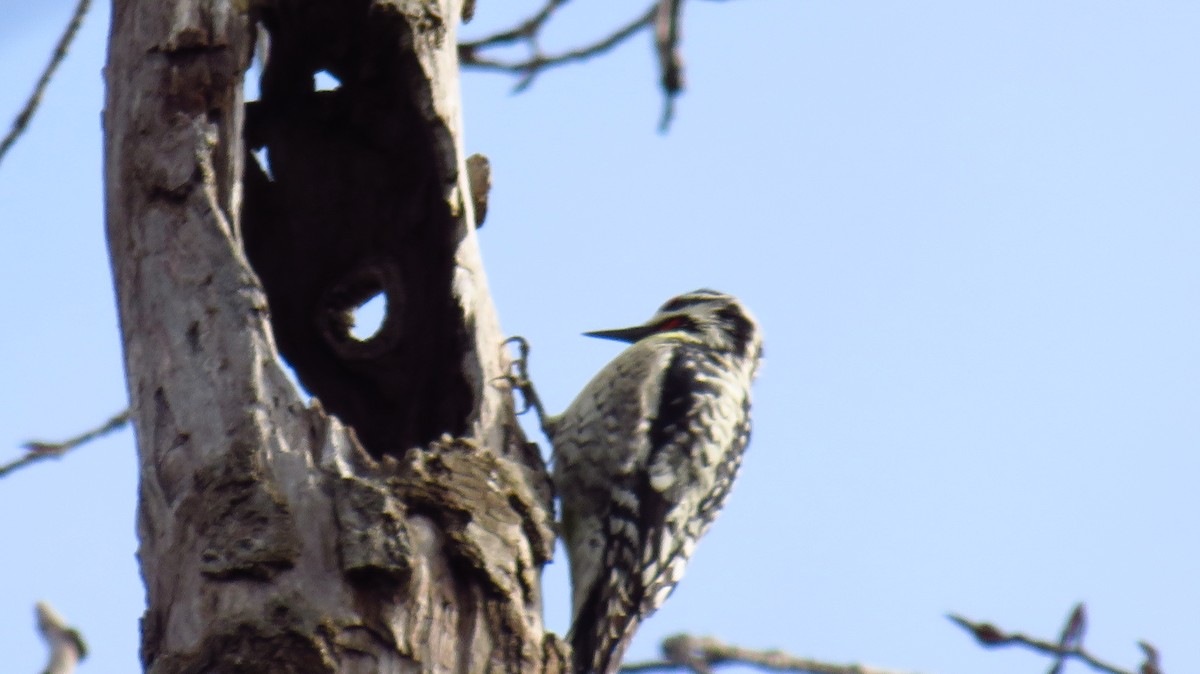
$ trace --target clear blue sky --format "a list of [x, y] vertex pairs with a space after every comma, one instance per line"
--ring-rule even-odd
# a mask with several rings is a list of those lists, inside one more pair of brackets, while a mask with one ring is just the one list
[[[756, 390], [755, 432], [739, 485], [671, 601], [643, 628], [630, 656], [650, 657], [662, 635], [685, 630], [810, 656], [939, 674], [1045, 672], [1044, 662], [1020, 651], [983, 652], [941, 616], [950, 610], [1049, 637], [1075, 601], [1087, 600], [1092, 618], [1086, 642], [1096, 653], [1132, 669], [1139, 662], [1136, 639], [1157, 644], [1169, 674], [1199, 672], [1200, 488], [1200, 2], [1010, 1], [1006, 2], [745, 0], [687, 3], [685, 41], [689, 87], [669, 136], [654, 133], [661, 104], [647, 37], [591, 63], [546, 74], [524, 96], [509, 96], [510, 78], [474, 73], [464, 79], [467, 148], [491, 157], [495, 181], [481, 242], [503, 326], [532, 340], [534, 374], [550, 407], [559, 410], [618, 347], [578, 333], [640, 321], [668, 296], [705, 285], [740, 295], [765, 325], [767, 360]], [[99, 2], [29, 132], [0, 166], [0, 461], [14, 457], [22, 439], [71, 435], [122, 408], [126, 397], [102, 224], [100, 118], [107, 3]], [[6, 672], [39, 672], [45, 651], [33, 629], [33, 602], [48, 599], [85, 633], [94, 653], [81, 672], [133, 672], [144, 597], [134, 557], [135, 466], [132, 436], [127, 431], [0, 481], [0, 646]], [[74, 3], [58, 0], [8, 7], [0, 33], [0, 123], [5, 127], [29, 91]], [[642, 1], [575, 0], [547, 46], [569, 45], [641, 10]], [[547, 623], [566, 629], [565, 563], [555, 562], [546, 575]], [[530, 4], [480, 0], [475, 35], [522, 14]]]

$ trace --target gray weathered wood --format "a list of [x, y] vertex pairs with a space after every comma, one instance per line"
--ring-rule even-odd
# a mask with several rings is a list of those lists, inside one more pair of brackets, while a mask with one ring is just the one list
[[[544, 469], [519, 434], [508, 393], [495, 383], [508, 366], [479, 255], [461, 145], [455, 34], [459, 9], [457, 0], [250, 3], [232, 0], [117, 0], [114, 5], [105, 108], [107, 225], [140, 461], [139, 556], [149, 602], [142, 626], [142, 658], [147, 671], [530, 672], [563, 670], [562, 646], [541, 624], [540, 572], [554, 544]], [[459, 377], [469, 405], [439, 408], [458, 437], [431, 437], [437, 426], [388, 425], [384, 417], [430, 406], [415, 395], [352, 404], [357, 379], [327, 379], [302, 358], [294, 364], [302, 381], [327, 384], [331, 402], [363, 424], [365, 444], [342, 421], [303, 399], [285, 374], [275, 343], [292, 335], [271, 322], [279, 289], [270, 296], [259, 279], [272, 268], [280, 210], [265, 209], [252, 267], [244, 235], [243, 191], [273, 188], [246, 183], [242, 81], [255, 40], [254, 24], [271, 16], [282, 41], [300, 29], [315, 53], [343, 54], [365, 25], [378, 45], [394, 34], [397, 53], [419, 66], [381, 85], [412, 93], [395, 132], [427, 138], [421, 184], [410, 174], [378, 176], [397, 192], [423, 189], [416, 221], [398, 212], [397, 227], [452, 226], [450, 256], [430, 251], [431, 264], [450, 264], [448, 285], [425, 288], [453, 306], [447, 323], [460, 335], [456, 359], [423, 377]], [[284, 154], [297, 143], [276, 106], [259, 126], [285, 171], [315, 165]], [[408, 324], [397, 321], [398, 338], [336, 353], [335, 358], [375, 358], [387, 348], [410, 349]], [[359, 29], [326, 35], [298, 25], [357, 10]], [[369, 112], [374, 82], [362, 68], [349, 96], [367, 93], [355, 113]], [[324, 151], [359, 161], [344, 139], [334, 136]], [[278, 186], [302, 187], [303, 169], [279, 178]], [[338, 224], [352, 240], [357, 220]], [[390, 433], [413, 443], [388, 443]]]

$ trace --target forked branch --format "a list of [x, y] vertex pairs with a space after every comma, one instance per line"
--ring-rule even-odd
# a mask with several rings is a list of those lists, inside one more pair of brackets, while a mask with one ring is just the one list
[[[660, 123], [660, 130], [665, 130], [673, 117], [673, 100], [683, 89], [683, 60], [680, 52], [682, 0], [657, 0], [638, 16], [605, 36], [590, 43], [556, 54], [548, 54], [541, 50], [539, 37], [558, 9], [566, 4], [567, 0], [547, 0], [546, 4], [534, 14], [513, 27], [476, 40], [463, 42], [459, 46], [459, 59], [463, 66], [510, 73], [520, 76], [513, 92], [524, 91], [540, 73], [556, 67], [585, 60], [610, 50], [643, 31], [653, 29], [655, 48], [660, 68], [661, 84], [665, 98], [664, 109]], [[524, 42], [529, 52], [525, 59], [508, 60], [487, 56], [490, 49]]]
[[1069, 614], [1057, 642], [1033, 637], [1017, 632], [1007, 632], [989, 623], [977, 622], [952, 614], [946, 617], [970, 633], [980, 645], [987, 647], [1018, 646], [1053, 658], [1054, 662], [1050, 670], [1050, 674], [1059, 674], [1067, 661], [1075, 660], [1081, 661], [1097, 671], [1109, 674], [1162, 674], [1157, 649], [1145, 641], [1137, 642], [1144, 655], [1143, 661], [1137, 670], [1124, 669], [1104, 661], [1087, 651], [1082, 644], [1087, 624], [1085, 606], [1079, 603]]

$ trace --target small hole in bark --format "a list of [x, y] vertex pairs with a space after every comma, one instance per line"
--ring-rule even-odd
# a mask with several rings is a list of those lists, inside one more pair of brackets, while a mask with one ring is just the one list
[[338, 79], [326, 70], [322, 70], [314, 73], [314, 87], [315, 91], [331, 91], [340, 88], [341, 84]]
[[381, 290], [354, 308], [350, 310], [350, 335], [359, 341], [366, 341], [376, 336], [382, 327], [387, 311], [387, 297]]
[[318, 317], [326, 340], [341, 357], [356, 360], [375, 358], [395, 347], [402, 334], [399, 318], [404, 312], [404, 296], [393, 263], [365, 262], [345, 275], [328, 290], [323, 299]]
[[267, 149], [264, 147], [252, 151], [252, 153], [263, 173], [272, 181], [274, 181], [274, 177], [271, 171]]

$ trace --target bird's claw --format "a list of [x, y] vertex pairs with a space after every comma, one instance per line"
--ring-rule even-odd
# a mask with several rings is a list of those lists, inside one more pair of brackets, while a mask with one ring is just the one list
[[512, 390], [521, 394], [522, 404], [513, 412], [517, 415], [523, 415], [532, 409], [537, 413], [541, 427], [546, 430], [546, 414], [528, 373], [528, 361], [530, 350], [528, 340], [521, 336], [514, 336], [506, 339], [502, 342], [502, 347], [507, 347], [511, 344], [516, 344], [518, 355], [510, 361], [508, 373], [500, 378], [508, 383]]

